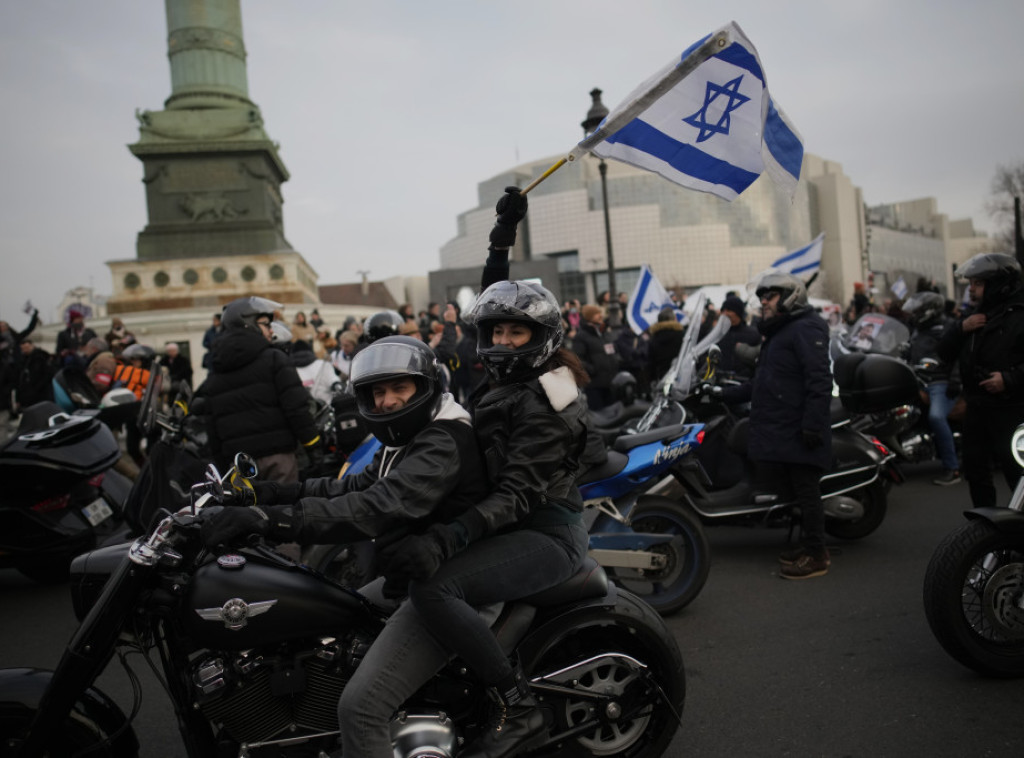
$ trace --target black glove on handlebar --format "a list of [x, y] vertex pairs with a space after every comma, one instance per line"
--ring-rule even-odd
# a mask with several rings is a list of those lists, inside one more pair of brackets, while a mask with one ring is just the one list
[[302, 482], [282, 483], [269, 481], [263, 482], [253, 482], [253, 490], [255, 494], [255, 505], [293, 504], [302, 497]]
[[216, 552], [248, 540], [251, 535], [268, 536], [281, 541], [293, 539], [295, 530], [291, 506], [269, 506], [264, 508], [257, 507], [227, 508], [204, 518], [200, 533], [204, 545], [209, 551]]

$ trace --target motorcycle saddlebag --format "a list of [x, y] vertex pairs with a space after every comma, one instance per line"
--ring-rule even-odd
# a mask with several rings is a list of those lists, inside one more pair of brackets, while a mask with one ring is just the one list
[[918, 396], [918, 383], [913, 370], [906, 364], [895, 358], [878, 354], [850, 353], [835, 358], [833, 372], [842, 405], [853, 414], [878, 413], [902, 405], [915, 402]]

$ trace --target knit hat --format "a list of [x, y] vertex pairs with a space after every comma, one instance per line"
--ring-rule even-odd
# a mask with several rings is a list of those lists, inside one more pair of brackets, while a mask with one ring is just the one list
[[598, 316], [603, 314], [602, 309], [595, 305], [588, 305], [583, 306], [581, 309], [582, 318], [586, 321], [592, 321]]
[[744, 319], [746, 315], [746, 310], [744, 301], [740, 298], [736, 296], [729, 296], [723, 302], [721, 308], [723, 311], [727, 310], [736, 314], [740, 319]]

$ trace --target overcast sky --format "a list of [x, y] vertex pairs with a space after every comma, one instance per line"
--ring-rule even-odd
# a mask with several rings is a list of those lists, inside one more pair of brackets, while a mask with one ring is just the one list
[[[318, 272], [321, 284], [355, 281], [362, 269], [374, 280], [397, 274], [424, 274], [439, 267], [439, 248], [456, 234], [456, 215], [476, 205], [477, 182], [520, 163], [566, 153], [579, 139], [592, 87], [601, 87], [609, 108], [695, 40], [734, 19], [757, 46], [772, 94], [804, 136], [805, 150], [840, 163], [871, 205], [932, 196], [952, 219], [971, 217], [981, 231], [995, 229], [983, 208], [995, 168], [1024, 161], [1024, 4], [1018, 0], [951, 1], [947, 0], [745, 0], [717, 3], [583, 0], [395, 0], [376, 2], [345, 0], [241, 0], [250, 92], [292, 178], [283, 187], [285, 236]], [[113, 289], [106, 261], [135, 258], [135, 236], [147, 224], [141, 163], [125, 147], [139, 138], [135, 109], [160, 110], [171, 91], [163, 1], [157, 0], [9, 0], [0, 4], [0, 80], [2, 84], [0, 317], [22, 327], [21, 305], [30, 297], [49, 318], [65, 290], [82, 284], [108, 295]]]

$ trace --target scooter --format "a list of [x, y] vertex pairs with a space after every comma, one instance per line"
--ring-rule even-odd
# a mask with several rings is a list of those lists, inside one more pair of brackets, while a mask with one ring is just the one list
[[[920, 378], [934, 371], [938, 359], [925, 358], [912, 367], [902, 360], [910, 341], [910, 330], [899, 320], [883, 314], [864, 314], [845, 335], [835, 335], [831, 345], [834, 360], [852, 353], [886, 356], [907, 366], [906, 370], [891, 368], [886, 369], [890, 374], [903, 373], [909, 390], [911, 371], [915, 378], [915, 392], [907, 392], [900, 402], [888, 407], [849, 415], [854, 428], [869, 436], [876, 437], [904, 463], [918, 463], [937, 459], [938, 455], [928, 416], [928, 397]], [[959, 446], [960, 434], [959, 425], [951, 422], [955, 445]]]
[[0, 449], [0, 480], [4, 483], [0, 498], [0, 568], [14, 568], [33, 580], [42, 583], [66, 581], [72, 557], [95, 547], [118, 532], [122, 521], [121, 505], [131, 485], [130, 480], [113, 469], [122, 452], [110, 429], [99, 421], [97, 411], [65, 412], [48, 400], [24, 409], [16, 434]]
[[[204, 549], [199, 531], [209, 508], [234, 507], [229, 480], [256, 477], [255, 462], [240, 455], [225, 477], [211, 466], [205, 480], [190, 487], [190, 505], [163, 518], [151, 531], [133, 542], [80, 555], [73, 567], [72, 596], [76, 615], [81, 621], [55, 671], [25, 668], [0, 670], [0, 754], [22, 758], [81, 755], [138, 756], [141, 742], [125, 710], [95, 685], [108, 664], [117, 657], [130, 669], [128, 652], [140, 653], [155, 670], [177, 715], [181, 740], [188, 756], [316, 756], [331, 752], [337, 743], [337, 700], [387, 620], [390, 611], [273, 551], [263, 543], [243, 540], [226, 554], [212, 555]], [[609, 583], [602, 569], [590, 560], [574, 578], [545, 592], [503, 605], [493, 627], [500, 644], [520, 661], [541, 704], [547, 725], [536, 754], [649, 758], [663, 754], [678, 728], [685, 697], [685, 670], [677, 642], [660, 617], [636, 596]], [[395, 714], [390, 725], [396, 757], [454, 756], [485, 729], [488, 703], [485, 686], [457, 659], [440, 671]], [[137, 688], [130, 712], [135, 715], [142, 692]]]
[[[949, 655], [962, 664], [986, 676], [1001, 678], [1024, 677], [1024, 478], [1020, 478], [1006, 508], [975, 508], [964, 512], [967, 522], [953, 531], [936, 547], [926, 570], [923, 592], [925, 613], [933, 634]], [[1024, 469], [1024, 424], [1016, 429], [1011, 441], [1011, 451], [1018, 464]]]
[[[703, 443], [694, 455], [676, 464], [671, 471], [678, 486], [666, 491], [705, 524], [794, 527], [797, 508], [791, 494], [757, 489], [754, 463], [747, 458], [746, 432], [748, 420], [737, 416], [722, 399], [716, 383], [717, 343], [730, 325], [723, 317], [700, 342], [688, 329], [675, 364], [661, 381], [651, 410], [638, 425], [639, 430], [692, 419], [705, 424]], [[877, 530], [886, 513], [888, 483], [902, 480], [898, 471], [888, 469], [894, 455], [881, 443], [855, 431], [847, 418], [833, 422], [832, 435], [833, 466], [821, 478], [826, 532], [841, 539], [859, 539]]]

